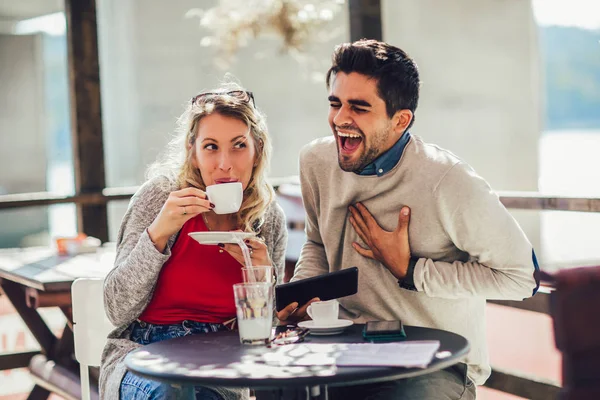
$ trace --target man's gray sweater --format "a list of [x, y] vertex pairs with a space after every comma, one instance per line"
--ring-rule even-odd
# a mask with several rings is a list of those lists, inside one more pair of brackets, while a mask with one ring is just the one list
[[[319, 139], [304, 147], [300, 157], [300, 174], [303, 199], [307, 215], [306, 231], [307, 240], [302, 249], [293, 280], [301, 279], [354, 266], [359, 267], [359, 289], [356, 295], [340, 299], [342, 317], [361, 323], [371, 320], [401, 319], [405, 324], [443, 329], [457, 333], [469, 339], [471, 350], [466, 360], [469, 378], [479, 385], [483, 384], [490, 373], [485, 333], [485, 313], [486, 299], [521, 300], [531, 296], [536, 288], [531, 243], [488, 184], [465, 163], [449, 152], [413, 136], [396, 166], [384, 176], [363, 176], [342, 170], [338, 165], [336, 144], [333, 137]], [[401, 207], [408, 206], [411, 210], [409, 239], [412, 256], [419, 258], [414, 270], [414, 282], [417, 292], [400, 288], [397, 280], [380, 262], [359, 255], [350, 245], [355, 241], [366, 247], [350, 224], [348, 206], [362, 201], [383, 229], [391, 231], [396, 228]]]

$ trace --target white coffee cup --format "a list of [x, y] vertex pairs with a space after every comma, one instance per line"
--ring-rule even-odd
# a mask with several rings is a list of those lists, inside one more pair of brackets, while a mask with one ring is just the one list
[[225, 183], [207, 186], [206, 191], [209, 201], [215, 205], [213, 211], [217, 214], [230, 214], [239, 211], [243, 198], [243, 190], [241, 182], [228, 182], [230, 183]]
[[335, 300], [313, 302], [308, 306], [307, 311], [308, 314], [312, 319], [316, 323], [321, 324], [325, 324], [332, 323], [338, 320], [339, 308], [339, 301]]

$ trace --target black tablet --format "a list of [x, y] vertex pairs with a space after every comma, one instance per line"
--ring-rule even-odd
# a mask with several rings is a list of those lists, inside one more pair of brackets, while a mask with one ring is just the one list
[[313, 277], [279, 285], [275, 287], [276, 306], [277, 312], [294, 302], [298, 302], [299, 306], [306, 304], [310, 300], [317, 297], [324, 301], [348, 296], [357, 293], [358, 287], [358, 267], [352, 267], [346, 269]]

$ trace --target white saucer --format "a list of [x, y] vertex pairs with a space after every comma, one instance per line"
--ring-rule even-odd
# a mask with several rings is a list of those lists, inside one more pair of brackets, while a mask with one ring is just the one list
[[243, 240], [254, 237], [256, 233], [248, 232], [239, 232], [217, 231], [205, 231], [201, 232], [192, 232], [188, 233], [189, 236], [201, 244], [208, 245], [215, 245], [221, 243], [231, 243], [235, 244], [238, 243], [238, 240]]
[[318, 324], [312, 320], [299, 322], [298, 326], [302, 328], [307, 328], [310, 330], [310, 334], [315, 335], [333, 335], [341, 333], [346, 327], [353, 325], [353, 321], [349, 320], [341, 319], [325, 324]]

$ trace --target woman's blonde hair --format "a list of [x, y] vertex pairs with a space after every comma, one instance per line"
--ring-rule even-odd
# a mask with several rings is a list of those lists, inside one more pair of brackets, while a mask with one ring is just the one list
[[273, 188], [266, 179], [271, 153], [271, 145], [264, 115], [257, 109], [252, 98], [227, 94], [233, 92], [249, 93], [238, 84], [231, 82], [223, 85], [218, 89], [210, 91], [208, 95], [199, 96], [198, 100], [189, 102], [183, 114], [178, 118], [176, 131], [165, 152], [159, 160], [150, 166], [146, 177], [151, 178], [161, 175], [166, 176], [171, 180], [175, 180], [180, 188], [195, 187], [205, 191], [206, 187], [199, 170], [191, 163], [195, 156], [195, 143], [199, 125], [203, 117], [215, 113], [242, 121], [249, 127], [256, 152], [256, 158], [250, 180], [244, 192], [244, 198], [238, 216], [238, 224], [243, 231], [258, 231], [264, 221], [264, 215], [274, 196]]

